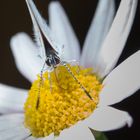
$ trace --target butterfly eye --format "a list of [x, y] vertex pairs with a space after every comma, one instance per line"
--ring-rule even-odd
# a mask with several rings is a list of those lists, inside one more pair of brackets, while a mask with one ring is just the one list
[[56, 68], [59, 63], [60, 65], [60, 59], [55, 53], [52, 53], [48, 54], [48, 55], [45, 62], [46, 62], [47, 65], [51, 67], [52, 66], [54, 68]]

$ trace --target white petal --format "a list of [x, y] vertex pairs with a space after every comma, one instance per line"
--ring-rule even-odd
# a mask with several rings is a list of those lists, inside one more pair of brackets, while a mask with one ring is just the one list
[[60, 136], [56, 137], [56, 140], [94, 140], [94, 137], [92, 133], [89, 128], [88, 128], [81, 123], [79, 123], [75, 125], [67, 129], [66, 129], [60, 133]]
[[36, 138], [32, 136], [31, 136], [25, 140], [54, 140], [55, 138], [53, 134], [52, 134], [46, 137]]
[[132, 123], [132, 119], [128, 113], [124, 111], [121, 111], [117, 109], [115, 109], [111, 107], [101, 107], [97, 108], [91, 116], [84, 121], [84, 123], [90, 127], [91, 128], [95, 130], [102, 131], [108, 131], [118, 129], [126, 125], [126, 124], [130, 127]]
[[25, 140], [36, 140], [38, 139], [32, 136], [29, 137]]
[[122, 0], [120, 4], [119, 8], [116, 15], [111, 28], [106, 38], [100, 51], [99, 57], [97, 58], [98, 63], [97, 70], [100, 74], [103, 77], [111, 71], [111, 70], [116, 64], [121, 54], [124, 47], [130, 31], [131, 29], [132, 24], [134, 19], [135, 13], [136, 12], [137, 0]]
[[0, 118], [0, 132], [3, 130], [11, 129], [19, 124], [21, 124], [23, 121], [23, 114], [21, 113], [22, 114], [17, 113], [19, 114], [14, 113], [16, 114], [5, 115], [1, 115]]
[[11, 47], [15, 60], [18, 70], [20, 71], [22, 75], [26, 77], [30, 82], [32, 82], [36, 79], [36, 75], [40, 73], [42, 67], [44, 62], [42, 61], [41, 60], [38, 56], [38, 50], [36, 45], [35, 47], [35, 45], [29, 37], [29, 36], [24, 33], [20, 33], [16, 35], [12, 38], [10, 44], [11, 42]]
[[25, 90], [16, 88], [8, 86], [1, 84], [0, 85], [0, 113], [6, 113], [19, 112], [23, 112], [23, 109], [24, 103], [27, 97], [27, 92], [29, 91]]
[[31, 136], [25, 140], [54, 140], [55, 138], [53, 134], [52, 134], [46, 137], [36, 138], [32, 136]]
[[[31, 137], [29, 133], [28, 135], [22, 134], [20, 133], [19, 135], [15, 136], [14, 135], [11, 139], [10, 137], [10, 140], [26, 140]], [[34, 138], [29, 140], [36, 140], [36, 138], [32, 137]], [[7, 140], [7, 139], [6, 138], [6, 140]], [[9, 139], [8, 138], [8, 140], [9, 140]]]
[[98, 54], [105, 37], [108, 32], [109, 29], [112, 23], [115, 11], [115, 7], [114, 0], [99, 0], [98, 6], [94, 17], [91, 23], [91, 25], [88, 32], [84, 45], [82, 55], [80, 60], [82, 65], [86, 67], [92, 66], [95, 67], [96, 62], [96, 58]]
[[23, 124], [24, 119], [23, 114], [12, 114], [10, 115], [4, 115], [0, 117], [0, 138], [1, 136], [2, 140], [6, 140], [10, 139], [10, 140], [14, 139], [15, 140], [20, 140], [16, 138], [20, 138], [19, 137], [23, 139], [30, 135], [30, 134], [29, 130], [25, 129], [25, 128]]
[[64, 51], [63, 58], [66, 60], [75, 60], [79, 61], [80, 51], [79, 43], [74, 32], [70, 23], [64, 11], [64, 10], [58, 1], [54, 1], [50, 3], [49, 8], [49, 17], [50, 25], [51, 29], [54, 34], [54, 35], [59, 42], [64, 45]]
[[107, 76], [103, 82], [104, 87], [100, 94], [100, 101], [99, 105], [109, 105], [117, 103], [130, 96], [136, 91], [139, 89], [140, 89], [140, 55], [140, 51], [138, 51], [123, 62], [117, 67]]
[[36, 139], [39, 140], [54, 140], [55, 139], [54, 134], [50, 134], [49, 136], [42, 138], [43, 137]]

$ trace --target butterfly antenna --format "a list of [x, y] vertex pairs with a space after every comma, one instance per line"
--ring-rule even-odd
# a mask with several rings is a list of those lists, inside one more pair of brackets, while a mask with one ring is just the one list
[[63, 63], [64, 68], [65, 67], [75, 80], [80, 86], [81, 88], [92, 101], [93, 99], [89, 93], [82, 84], [75, 76], [68, 66], [67, 65], [66, 63]]

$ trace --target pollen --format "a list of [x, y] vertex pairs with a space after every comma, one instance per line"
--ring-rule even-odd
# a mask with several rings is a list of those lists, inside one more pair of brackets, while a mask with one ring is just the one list
[[[34, 81], [30, 90], [29, 91], [28, 97], [25, 103], [24, 110], [25, 108], [25, 118], [24, 122], [25, 126], [26, 127], [30, 130], [33, 136], [38, 137], [44, 137], [49, 135], [52, 133], [55, 135], [59, 135], [63, 130], [68, 128], [75, 124], [79, 121], [81, 121], [85, 119], [91, 115], [96, 108], [99, 101], [99, 95], [101, 88], [102, 90], [102, 85], [98, 77], [94, 74], [92, 69], [90, 68], [85, 69], [79, 66], [73, 66], [67, 65], [79, 82], [76, 81], [66, 68], [65, 66], [58, 66], [54, 71], [50, 73], [50, 78], [48, 78], [48, 72], [44, 72], [42, 76], [38, 76], [37, 80]], [[90, 99], [80, 85], [79, 81], [88, 92], [92, 98], [92, 100]], [[37, 106], [38, 103], [38, 108]]]

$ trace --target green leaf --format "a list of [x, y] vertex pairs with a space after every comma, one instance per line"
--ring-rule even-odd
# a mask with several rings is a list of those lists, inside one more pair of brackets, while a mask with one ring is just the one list
[[108, 139], [104, 133], [91, 129], [90, 129], [94, 136], [96, 140], [108, 140]]

